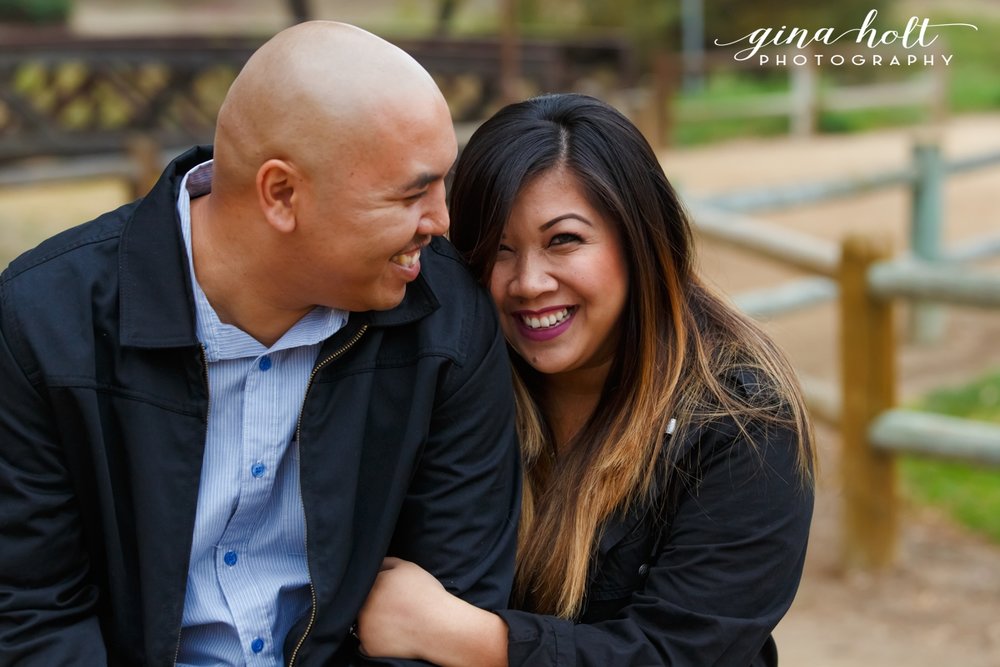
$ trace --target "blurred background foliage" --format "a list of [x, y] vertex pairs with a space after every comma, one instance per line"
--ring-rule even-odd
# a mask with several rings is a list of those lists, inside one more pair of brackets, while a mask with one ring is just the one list
[[63, 23], [68, 19], [71, 8], [72, 0], [0, 0], [0, 21], [6, 21], [21, 22], [29, 24], [55, 24]]
[[[384, 0], [375, 4], [385, 8], [371, 28], [390, 36], [460, 36], [495, 35], [500, 31], [505, 2], [513, 3], [519, 33], [526, 38], [550, 39], [619, 36], [635, 47], [640, 65], [650, 71], [655, 53], [680, 53], [682, 41], [682, 0]], [[720, 57], [723, 51], [714, 42], [731, 42], [759, 28], [803, 27], [812, 30], [832, 26], [839, 31], [859, 28], [870, 10], [878, 10], [877, 28], [901, 30], [910, 16], [930, 16], [928, 0], [840, 0], [836, 3], [814, 0], [772, 0], [766, 3], [751, 3], [744, 0], [702, 0], [702, 45], [707, 57]], [[1000, 12], [993, 10], [970, 15], [966, 3], [933, 3], [933, 22], [974, 22], [980, 30], [975, 35], [957, 28], [943, 29], [935, 47], [954, 56], [946, 71], [948, 82], [947, 103], [951, 112], [978, 111], [1000, 108]], [[715, 67], [705, 76], [702, 85], [677, 91], [676, 104], [694, 101], [724, 106], [737, 104], [749, 96], [789, 91], [789, 68], [756, 67], [751, 69]], [[690, 123], [673, 128], [672, 143], [687, 145], [739, 136], [780, 134], [788, 130], [788, 119], [766, 117]], [[911, 107], [820, 114], [817, 128], [823, 132], [849, 132], [894, 125], [909, 125], [926, 120], [926, 115]], [[0, 0], [0, 22], [19, 21], [27, 24], [66, 21], [74, 7], [114, 6], [115, 0]], [[928, 73], [924, 67], [848, 67], [824, 67], [821, 88], [896, 79]], [[308, 17], [336, 17], [349, 3], [331, 0], [254, 0], [243, 5], [249, 9], [269, 5], [274, 12], [293, 22]], [[238, 12], [242, 3], [230, 0], [146, 0], [138, 5], [189, 7], [215, 5]], [[212, 26], [190, 26], [194, 30], [227, 30], [225, 22]], [[124, 14], [128, 3], [120, 3]], [[991, 3], [978, 3], [988, 9]]]
[[[681, 1], [647, 0], [521, 0], [517, 3], [520, 20], [527, 30], [549, 32], [601, 29], [623, 29], [639, 42], [649, 44], [651, 40], [665, 40], [679, 44], [682, 5]], [[829, 26], [845, 29], [859, 27], [866, 14], [873, 9], [883, 13], [895, 4], [897, 0], [840, 0], [836, 3], [796, 0], [774, 0], [752, 3], [745, 0], [706, 0], [702, 3], [705, 29], [704, 45], [710, 48], [715, 40], [731, 41], [762, 27], [800, 26], [814, 29]], [[442, 0], [439, 5], [453, 5], [452, 17], [463, 0]], [[781, 25], [775, 25], [775, 17], [780, 17]]]
[[[872, 25], [878, 29], [902, 31], [910, 16], [932, 16], [934, 23], [974, 23], [978, 32], [965, 28], [946, 28], [937, 32], [936, 50], [955, 56], [947, 67], [947, 105], [952, 112], [981, 111], [1000, 108], [1000, 15], [983, 2], [986, 11], [969, 13], [969, 6], [935, 2], [930, 13], [927, 0], [842, 0], [835, 2], [776, 0], [766, 3], [750, 3], [743, 0], [703, 0], [703, 45], [706, 55], [721, 53], [716, 44], [734, 41], [760, 28], [802, 27], [812, 31], [828, 26], [843, 31], [860, 28], [871, 10], [879, 12]], [[640, 62], [648, 69], [655, 52], [679, 53], [682, 42], [682, 0], [515, 0], [520, 31], [524, 36], [543, 38], [620, 34], [637, 47]], [[677, 104], [692, 101], [731, 105], [753, 95], [788, 92], [789, 69], [764, 67], [741, 69], [720, 67], [711, 71], [699, 88], [678, 90]], [[687, 145], [750, 135], [777, 135], [788, 131], [788, 120], [776, 116], [690, 123], [674, 128], [673, 143]], [[911, 125], [928, 120], [920, 108], [898, 107], [857, 111], [823, 111], [818, 120], [818, 130], [830, 133], [852, 132], [888, 126]], [[496, 34], [497, 16], [475, 10], [475, 0], [438, 0], [435, 29], [436, 34]], [[844, 67], [824, 67], [822, 87], [871, 83], [927, 74], [926, 67]], [[849, 47], [854, 40], [846, 37], [840, 44]], [[414, 28], [412, 12], [406, 21]]]

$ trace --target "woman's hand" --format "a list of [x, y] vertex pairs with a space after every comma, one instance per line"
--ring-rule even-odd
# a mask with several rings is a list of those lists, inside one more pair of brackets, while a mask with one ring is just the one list
[[421, 640], [427, 641], [425, 635], [440, 622], [436, 614], [445, 607], [452, 597], [436, 579], [416, 564], [396, 558], [389, 557], [385, 559], [367, 600], [358, 617], [358, 635], [363, 653], [372, 656], [407, 658], [422, 658]]
[[420, 659], [447, 667], [451, 665], [506, 665], [506, 624], [495, 614], [477, 608], [446, 591], [439, 581], [416, 564], [389, 556], [385, 560], [358, 618], [358, 636], [363, 654], [371, 656]]

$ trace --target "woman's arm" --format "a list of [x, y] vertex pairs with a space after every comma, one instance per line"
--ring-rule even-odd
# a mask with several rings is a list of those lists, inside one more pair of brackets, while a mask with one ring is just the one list
[[717, 423], [693, 433], [686, 449], [696, 454], [693, 467], [685, 470], [686, 487], [656, 555], [638, 547], [655, 541], [655, 535], [626, 537], [609, 557], [594, 586], [622, 587], [613, 597], [622, 599], [618, 610], [584, 623], [520, 611], [485, 612], [449, 595], [435, 579], [410, 563], [389, 560], [390, 570], [381, 572], [360, 618], [362, 647], [370, 654], [421, 658], [441, 665], [503, 665], [541, 667], [701, 667], [708, 664], [729, 667], [775, 664], [769, 634], [792, 603], [802, 570], [812, 508], [812, 488], [800, 480], [796, 461], [795, 432], [754, 425], [744, 433], [730, 423]]
[[363, 653], [372, 656], [420, 659], [445, 667], [467, 667], [471, 665], [486, 667], [507, 667], [507, 626], [496, 614], [478, 608], [447, 592], [438, 580], [414, 563], [395, 558], [385, 558], [380, 572], [358, 617], [358, 635]]

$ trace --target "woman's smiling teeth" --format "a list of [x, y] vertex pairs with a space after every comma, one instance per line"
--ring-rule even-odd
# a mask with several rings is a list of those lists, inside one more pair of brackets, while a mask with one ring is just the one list
[[540, 317], [532, 315], [521, 315], [520, 317], [523, 323], [528, 327], [532, 329], [537, 329], [550, 328], [559, 324], [569, 317], [570, 312], [570, 308], [562, 308], [561, 310], [548, 313]]
[[418, 262], [420, 255], [420, 248], [409, 253], [401, 253], [396, 255], [391, 258], [391, 261], [403, 267], [408, 268], [413, 266]]

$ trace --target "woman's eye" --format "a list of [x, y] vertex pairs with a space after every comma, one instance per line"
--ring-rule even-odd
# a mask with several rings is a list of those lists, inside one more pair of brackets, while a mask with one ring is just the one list
[[553, 236], [550, 240], [550, 245], [563, 245], [581, 241], [581, 239], [578, 235], [570, 233], [561, 233]]
[[498, 252], [511, 252], [512, 250], [511, 248], [505, 245], [501, 244], [500, 243], [498, 250]]

